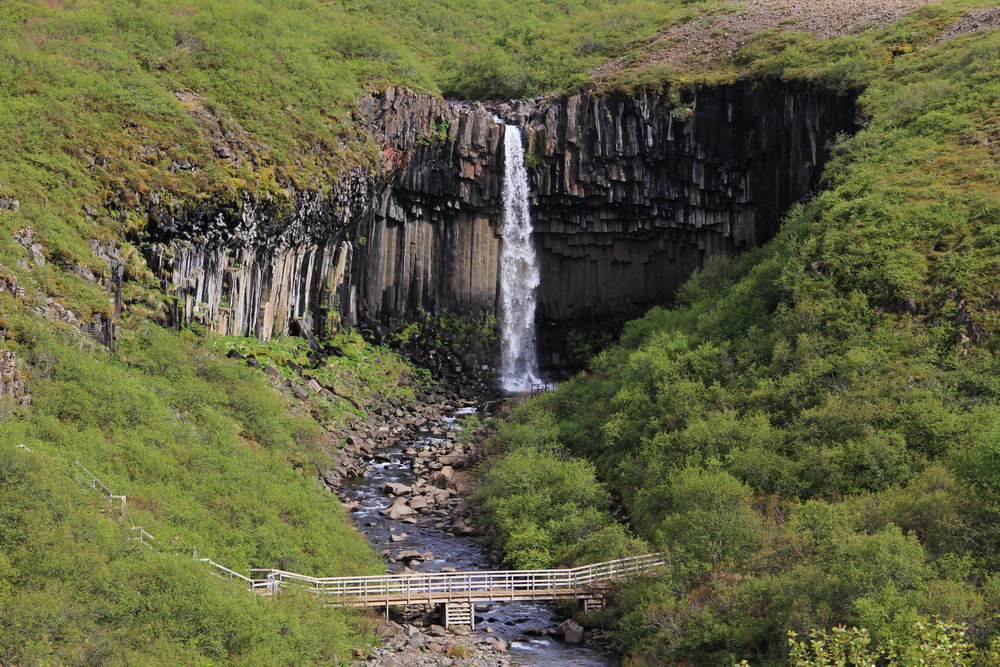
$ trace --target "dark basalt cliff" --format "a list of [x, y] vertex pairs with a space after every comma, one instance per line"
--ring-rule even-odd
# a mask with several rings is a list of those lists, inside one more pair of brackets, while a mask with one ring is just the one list
[[490, 311], [497, 305], [504, 128], [492, 116], [523, 126], [532, 183], [532, 208], [542, 272], [538, 317], [550, 323], [584, 322], [638, 315], [652, 305], [669, 303], [678, 285], [712, 253], [731, 253], [763, 243], [774, 234], [784, 211], [815, 187], [832, 139], [854, 129], [855, 103], [849, 98], [776, 84], [738, 84], [702, 88], [687, 95], [644, 93], [633, 96], [586, 94], [497, 105], [460, 105], [393, 89], [370, 99], [359, 112], [359, 121], [380, 146], [380, 163], [373, 169], [353, 171], [327, 193], [297, 196], [292, 211], [278, 211], [266, 201], [248, 200], [237, 210], [153, 211], [154, 242], [147, 253], [178, 293], [177, 318], [206, 320], [223, 332], [268, 337], [294, 328], [294, 321], [320, 329], [331, 317], [351, 326], [396, 320], [417, 310]]
[[672, 102], [668, 95], [644, 94], [633, 97], [581, 95], [538, 106], [515, 104], [507, 115], [528, 121], [529, 155], [533, 156], [535, 228], [542, 264], [538, 317], [555, 321], [635, 315], [654, 305], [669, 303], [678, 286], [712, 253], [731, 253], [761, 244], [773, 236], [784, 212], [816, 186], [832, 138], [853, 129], [854, 110], [851, 101], [831, 95], [804, 92], [777, 85], [758, 87], [742, 84], [701, 89], [689, 99]]

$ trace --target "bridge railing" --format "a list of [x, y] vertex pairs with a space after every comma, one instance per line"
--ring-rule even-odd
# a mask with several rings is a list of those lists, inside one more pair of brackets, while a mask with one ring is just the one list
[[500, 600], [507, 594], [511, 596], [545, 598], [648, 572], [666, 564], [664, 553], [657, 553], [573, 568], [548, 570], [521, 570], [420, 573], [326, 578], [309, 576], [277, 569], [252, 571], [257, 576], [263, 575], [278, 588], [287, 586], [303, 589], [316, 594], [328, 595], [356, 602], [389, 599], [400, 601], [445, 597], [455, 599], [487, 596]]
[[[195, 552], [194, 558], [211, 566], [213, 574], [242, 583], [252, 592], [267, 594], [277, 593], [281, 587], [294, 587], [318, 594], [334, 596], [348, 603], [389, 600], [398, 603], [414, 600], [445, 597], [454, 600], [486, 596], [500, 601], [507, 595], [524, 599], [526, 593], [537, 599], [549, 599], [560, 592], [577, 591], [603, 583], [651, 571], [666, 565], [665, 554], [656, 553], [566, 569], [542, 570], [518, 570], [415, 573], [353, 577], [314, 577], [277, 569], [251, 569], [248, 577], [208, 558], [199, 558]], [[153, 536], [133, 521], [124, 495], [117, 494], [78, 461], [72, 463], [81, 482], [97, 491], [110, 502], [120, 506], [122, 518], [129, 523], [130, 538], [155, 549]], [[22, 444], [21, 449], [32, 451]]]

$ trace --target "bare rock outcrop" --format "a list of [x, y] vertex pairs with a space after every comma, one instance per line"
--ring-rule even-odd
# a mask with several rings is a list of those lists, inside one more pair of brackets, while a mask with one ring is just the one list
[[493, 115], [523, 127], [532, 189], [532, 211], [541, 265], [538, 316], [541, 321], [563, 323], [634, 317], [653, 305], [668, 304], [679, 285], [713, 253], [733, 253], [758, 245], [773, 236], [785, 211], [815, 187], [835, 136], [855, 129], [855, 104], [850, 97], [787, 85], [742, 83], [700, 88], [688, 93], [584, 94], [489, 105], [454, 103], [394, 88], [370, 97], [358, 109], [358, 123], [380, 147], [376, 168], [351, 170], [327, 191], [293, 191], [290, 210], [264, 197], [191, 211], [162, 201], [150, 211], [154, 240], [146, 254], [175, 298], [171, 316], [182, 323], [203, 319], [221, 332], [267, 337], [306, 328], [320, 335], [330, 325], [367, 326], [401, 319], [418, 311], [495, 312], [497, 307], [504, 128]]

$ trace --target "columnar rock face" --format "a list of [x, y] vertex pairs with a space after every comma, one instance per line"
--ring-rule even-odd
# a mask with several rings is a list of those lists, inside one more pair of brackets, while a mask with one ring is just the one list
[[533, 163], [535, 201], [533, 212], [542, 265], [539, 318], [558, 321], [637, 315], [653, 305], [669, 303], [678, 286], [712, 253], [732, 254], [772, 238], [785, 211], [815, 187], [831, 141], [839, 133], [853, 130], [854, 109], [851, 100], [774, 85], [739, 84], [700, 89], [685, 99], [650, 93], [633, 96], [579, 95], [549, 103], [504, 105], [499, 111], [506, 117], [528, 123], [530, 159]]
[[457, 106], [426, 96], [404, 95], [392, 90], [372, 101], [368, 114], [376, 136], [382, 143], [383, 167], [392, 173], [384, 185], [376, 190], [370, 213], [357, 223], [356, 244], [345, 302], [350, 304], [349, 322], [384, 320], [416, 310], [494, 310], [498, 287], [499, 233], [502, 181], [502, 128], [482, 105]]
[[325, 194], [297, 193], [290, 211], [279, 210], [271, 200], [247, 198], [236, 206], [223, 204], [198, 210], [155, 208], [151, 213], [151, 238], [144, 248], [149, 265], [162, 276], [165, 291], [175, 302], [168, 308], [172, 322], [178, 325], [198, 321], [210, 324], [219, 334], [254, 335], [263, 339], [296, 330], [296, 322], [305, 322], [310, 328], [315, 317], [336, 310], [336, 286], [343, 282], [353, 245], [347, 238], [356, 211], [363, 211], [359, 204], [370, 200], [373, 185], [363, 170], [352, 171], [335, 190]]
[[373, 169], [353, 171], [326, 194], [298, 195], [292, 212], [273, 211], [266, 201], [246, 201], [238, 211], [154, 212], [154, 244], [148, 254], [176, 287], [179, 318], [211, 321], [220, 331], [266, 337], [295, 329], [295, 324], [318, 327], [331, 313], [349, 326], [394, 320], [416, 310], [495, 311], [497, 302], [504, 128], [492, 116], [524, 126], [532, 186], [532, 208], [542, 273], [538, 310], [540, 320], [561, 323], [636, 316], [652, 305], [669, 303], [678, 285], [712, 253], [731, 253], [760, 244], [774, 235], [783, 213], [815, 186], [832, 139], [855, 128], [853, 100], [777, 84], [738, 84], [698, 89], [690, 94], [578, 95], [497, 105], [455, 104], [394, 89], [373, 97], [359, 111], [360, 121], [380, 145], [380, 163]]

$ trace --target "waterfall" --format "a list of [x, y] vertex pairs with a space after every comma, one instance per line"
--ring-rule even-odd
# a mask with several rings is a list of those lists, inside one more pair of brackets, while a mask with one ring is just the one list
[[502, 355], [501, 378], [503, 388], [510, 392], [528, 391], [532, 384], [540, 382], [538, 376], [535, 327], [536, 289], [540, 282], [540, 273], [532, 237], [532, 226], [528, 199], [529, 189], [520, 129], [513, 125], [505, 125], [505, 166], [503, 186], [503, 220], [501, 233], [503, 241], [500, 258], [501, 289], [500, 319]]

